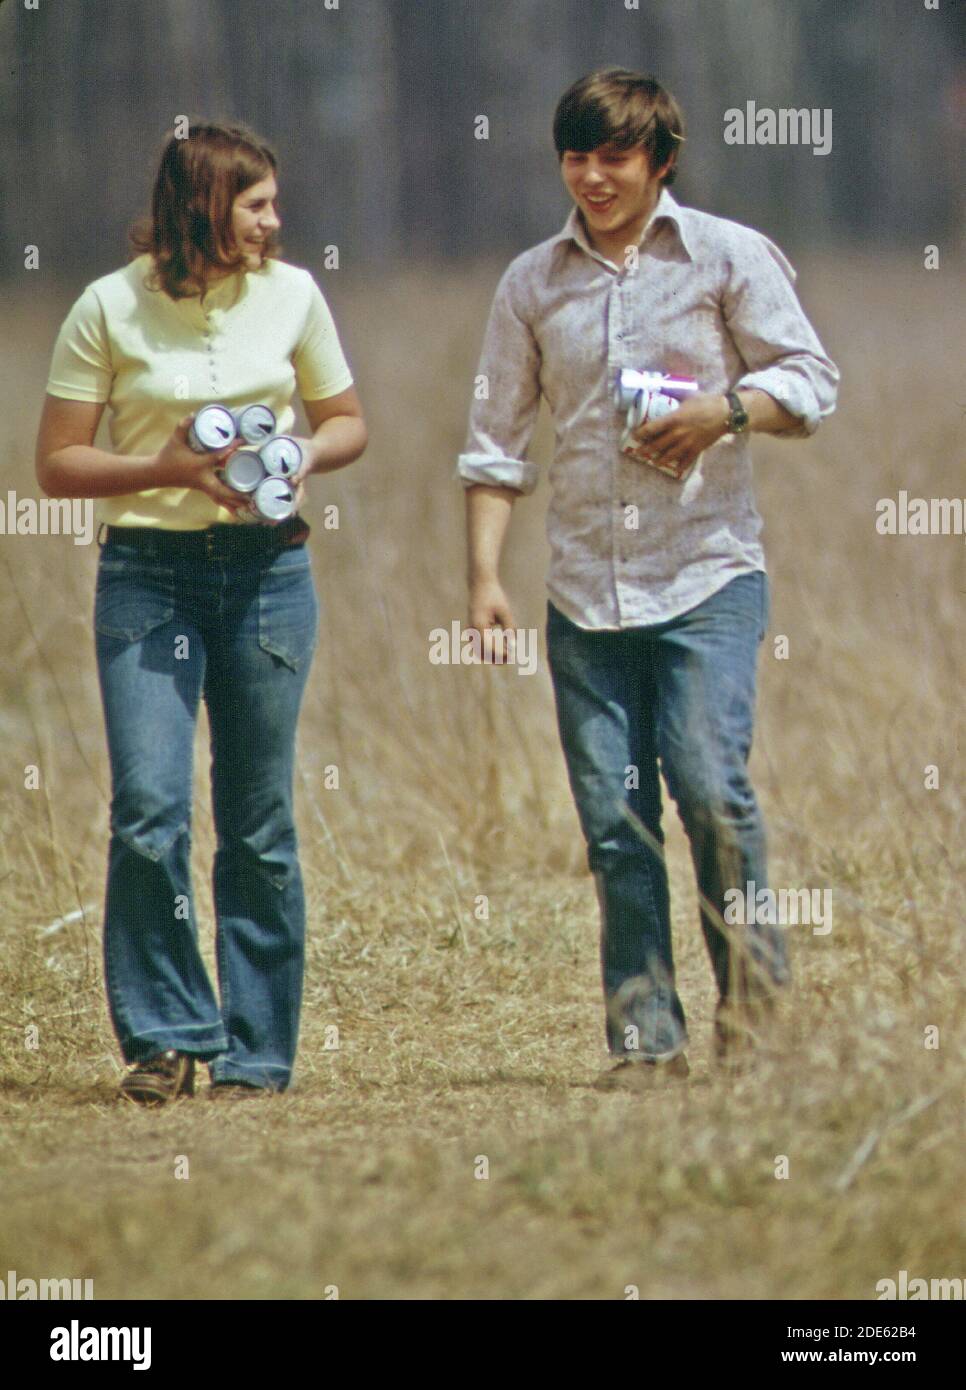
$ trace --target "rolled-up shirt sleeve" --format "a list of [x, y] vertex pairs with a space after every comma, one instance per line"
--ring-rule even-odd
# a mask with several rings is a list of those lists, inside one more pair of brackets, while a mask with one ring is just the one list
[[780, 432], [785, 437], [805, 437], [814, 433], [822, 419], [834, 411], [840, 375], [808, 321], [793, 288], [796, 273], [779, 248], [761, 234], [749, 231], [732, 263], [730, 279], [723, 296], [723, 309], [726, 325], [748, 369], [734, 385], [734, 389], [759, 389], [768, 393], [800, 421], [800, 425]]
[[457, 474], [466, 489], [478, 483], [506, 487], [528, 494], [535, 490], [539, 468], [525, 457], [539, 411], [541, 354], [520, 303], [515, 267], [512, 263], [498, 285], [484, 336], [464, 452], [458, 457]]

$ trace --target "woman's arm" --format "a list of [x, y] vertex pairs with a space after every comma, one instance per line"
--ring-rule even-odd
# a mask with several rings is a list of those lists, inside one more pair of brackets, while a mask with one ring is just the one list
[[45, 399], [36, 442], [35, 465], [37, 479], [44, 494], [53, 497], [92, 497], [118, 495], [158, 485], [155, 475], [157, 460], [152, 456], [118, 455], [92, 447], [105, 404], [69, 400], [47, 394]]
[[187, 429], [191, 416], [183, 418], [161, 450], [154, 455], [120, 455], [92, 446], [105, 404], [67, 400], [47, 393], [38, 432], [35, 459], [36, 475], [41, 488], [47, 496], [91, 498], [124, 495], [158, 487], [194, 487], [207, 493], [215, 502], [235, 512], [248, 507], [248, 499], [226, 486], [215, 473], [234, 449], [198, 455], [187, 445]]
[[299, 441], [307, 448], [308, 460], [300, 475], [303, 480], [311, 472], [323, 473], [337, 470], [356, 460], [364, 451], [368, 442], [368, 434], [358, 396], [353, 387], [325, 399], [302, 400], [312, 433], [312, 439]]

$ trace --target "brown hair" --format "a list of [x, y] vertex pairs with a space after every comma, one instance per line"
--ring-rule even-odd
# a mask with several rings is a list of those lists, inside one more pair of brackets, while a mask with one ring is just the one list
[[553, 121], [554, 142], [559, 158], [567, 151], [586, 153], [608, 143], [621, 150], [643, 145], [648, 154], [652, 172], [656, 172], [670, 159], [675, 160], [660, 182], [668, 186], [675, 180], [677, 148], [685, 139], [683, 114], [674, 97], [653, 78], [617, 66], [593, 72], [572, 85], [559, 101]]
[[[235, 198], [250, 186], [277, 172], [277, 157], [265, 141], [241, 124], [192, 123], [185, 139], [170, 132], [165, 139], [152, 196], [150, 215], [140, 218], [128, 232], [134, 255], [150, 253], [155, 264], [145, 283], [152, 289], [162, 288], [175, 300], [205, 292], [208, 272], [212, 269], [229, 271], [245, 267], [245, 257], [232, 238], [232, 209]], [[274, 236], [266, 242], [264, 256], [278, 256], [279, 249]]]

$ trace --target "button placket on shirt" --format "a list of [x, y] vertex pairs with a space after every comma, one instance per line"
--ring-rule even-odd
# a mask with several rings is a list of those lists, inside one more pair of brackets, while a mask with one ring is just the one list
[[[611, 504], [613, 525], [613, 550], [616, 569], [627, 564], [627, 550], [628, 529], [625, 524], [627, 502], [624, 498], [627, 463], [626, 456], [620, 451], [619, 443], [622, 426], [620, 415], [616, 413], [615, 440], [616, 468], [612, 475], [613, 480]], [[619, 367], [626, 365], [624, 347], [627, 338], [623, 298], [627, 276], [626, 271], [618, 271], [614, 276], [609, 293], [608, 321], [611, 329], [607, 378], [605, 384], [608, 391]], [[615, 576], [615, 592], [619, 615], [623, 621], [621, 597], [622, 577], [618, 572]]]
[[[624, 485], [628, 480], [628, 469], [633, 466], [620, 450], [619, 443], [624, 423], [616, 412], [615, 435], [616, 473], [612, 471], [611, 511], [612, 515], [612, 559], [615, 581], [614, 587], [620, 624], [624, 625], [624, 614], [621, 599], [622, 578], [617, 573], [619, 566], [625, 566], [628, 561], [626, 546], [628, 534], [625, 524], [626, 508], [629, 504], [622, 494], [631, 490]], [[612, 278], [608, 294], [608, 357], [606, 387], [608, 395], [618, 367], [631, 364], [624, 361], [627, 336], [623, 297], [626, 286], [636, 272], [631, 272], [626, 268], [618, 269], [585, 246], [589, 254], [599, 261]], [[652, 227], [643, 241], [649, 240], [653, 233]]]
[[218, 375], [216, 351], [216, 332], [217, 328], [216, 311], [204, 307], [205, 325], [204, 333], [208, 366], [209, 388], [213, 397], [218, 395], [220, 389]]

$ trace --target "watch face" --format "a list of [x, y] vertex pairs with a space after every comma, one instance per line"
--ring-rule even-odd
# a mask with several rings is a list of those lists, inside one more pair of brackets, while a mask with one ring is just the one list
[[728, 398], [732, 408], [730, 423], [730, 432], [735, 433], [742, 432], [748, 425], [749, 417], [737, 394], [731, 393]]

